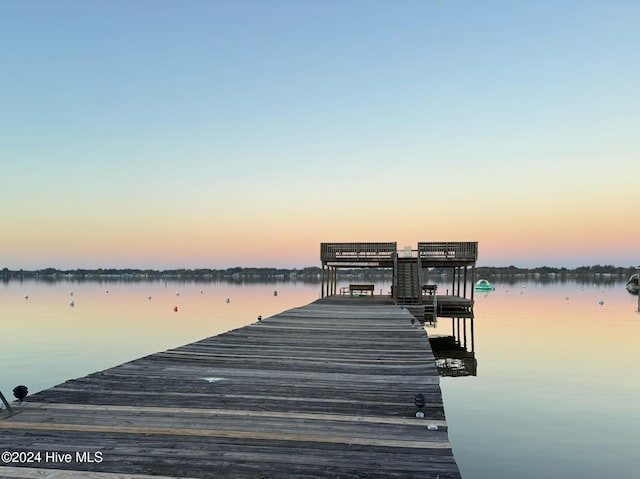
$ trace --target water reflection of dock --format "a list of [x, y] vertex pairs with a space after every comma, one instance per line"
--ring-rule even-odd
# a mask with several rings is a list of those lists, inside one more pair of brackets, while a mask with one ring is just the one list
[[477, 360], [475, 356], [474, 331], [474, 317], [453, 317], [439, 320], [441, 329], [446, 329], [446, 323], [451, 322], [451, 335], [440, 335], [436, 333], [434, 328], [437, 324], [425, 322], [429, 336], [429, 340], [436, 360], [436, 366], [440, 376], [456, 377], [465, 376], [477, 376]]

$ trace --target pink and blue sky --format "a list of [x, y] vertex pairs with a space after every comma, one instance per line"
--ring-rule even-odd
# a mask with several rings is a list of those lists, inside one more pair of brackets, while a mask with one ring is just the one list
[[301, 267], [319, 265], [320, 241], [397, 241], [399, 248], [422, 241], [479, 241], [479, 265], [560, 266], [640, 264], [638, 213], [640, 204], [640, 30], [640, 3], [633, 1], [431, 1], [165, 0], [60, 0], [48, 2], [0, 0], [0, 157], [2, 184], [0, 191], [0, 269], [131, 267], [136, 268], [224, 268], [234, 266]]

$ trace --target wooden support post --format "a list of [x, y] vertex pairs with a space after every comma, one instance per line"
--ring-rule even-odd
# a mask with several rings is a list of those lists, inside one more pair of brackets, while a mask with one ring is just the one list
[[332, 295], [335, 295], [337, 291], [337, 267], [334, 267], [332, 271]]
[[456, 269], [454, 266], [452, 269], [452, 295], [454, 295], [455, 297], [456, 291], [455, 293], [456, 275]]
[[2, 402], [5, 406], [9, 415], [12, 415], [14, 411], [13, 410], [9, 403], [6, 399], [2, 392], [0, 390], [0, 398]]
[[331, 286], [331, 295], [335, 295], [336, 291], [336, 268], [334, 267], [332, 268], [331, 269], [330, 278], [331, 278], [330, 282]]
[[464, 272], [463, 289], [463, 296], [466, 300], [467, 286], [467, 267], [465, 264], [464, 268]]
[[474, 300], [475, 284], [476, 280], [475, 279], [475, 265], [476, 264], [472, 265], [471, 282], [471, 298], [472, 302]]
[[[640, 313], [640, 290], [638, 293], [638, 303], [637, 312]], [[635, 268], [637, 268], [637, 272], [639, 280], [640, 282], [640, 265]]]

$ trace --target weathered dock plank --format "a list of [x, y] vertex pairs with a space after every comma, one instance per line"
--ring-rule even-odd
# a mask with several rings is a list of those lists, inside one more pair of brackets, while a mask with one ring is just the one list
[[[73, 479], [80, 477], [100, 479], [144, 479], [148, 477], [197, 478], [383, 478], [460, 478], [449, 441], [435, 362], [424, 329], [411, 325], [411, 313], [393, 305], [319, 302], [295, 308], [249, 326], [82, 377], [30, 396], [18, 415], [0, 421], [0, 451], [73, 454], [73, 460], [6, 465], [0, 468], [0, 477]], [[426, 419], [415, 418], [414, 395], [420, 391], [426, 397]], [[99, 454], [99, 463], [76, 458], [75, 453]], [[62, 475], [42, 476], [43, 470]]]

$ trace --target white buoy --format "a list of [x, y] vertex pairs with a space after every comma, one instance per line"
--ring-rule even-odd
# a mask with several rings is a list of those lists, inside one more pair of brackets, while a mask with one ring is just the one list
[[105, 289], [105, 293], [107, 293], [108, 295], [109, 291], [108, 289], [107, 289]]
[[601, 299], [598, 303], [600, 305], [604, 305], [604, 300]]
[[202, 293], [203, 295], [203, 290], [202, 289], [199, 291], [201, 295]]
[[28, 294], [25, 294], [24, 297], [25, 300], [28, 300], [29, 298]]
[[226, 303], [229, 303], [230, 301], [229, 297], [228, 299], [227, 297], [225, 300]]
[[149, 294], [147, 297], [148, 300], [151, 300], [152, 298], [151, 294], [150, 296]]
[[75, 303], [72, 299], [69, 303], [70, 306], [73, 307], [75, 306]]
[[72, 290], [70, 293], [70, 296], [73, 296], [74, 294], [74, 293]]
[[175, 293], [177, 297], [178, 296], [181, 294], [178, 292]]

